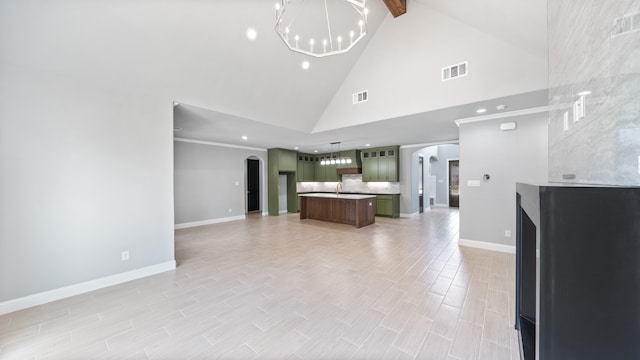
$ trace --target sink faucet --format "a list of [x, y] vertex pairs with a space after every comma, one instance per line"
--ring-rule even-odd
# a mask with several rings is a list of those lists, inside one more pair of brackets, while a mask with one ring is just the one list
[[339, 196], [340, 192], [341, 189], [342, 191], [342, 186], [341, 182], [338, 182], [336, 186], [336, 196]]

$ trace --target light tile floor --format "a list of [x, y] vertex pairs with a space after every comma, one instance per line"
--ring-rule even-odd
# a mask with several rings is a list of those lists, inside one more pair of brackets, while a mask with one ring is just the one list
[[361, 229], [312, 220], [300, 221], [295, 214], [273, 217], [250, 216], [247, 220], [180, 230], [176, 231], [176, 270], [9, 314], [0, 317], [0, 359], [408, 359], [518, 359], [517, 338], [513, 326], [515, 255], [458, 246], [458, 211], [438, 208], [409, 219], [376, 218], [376, 224]]

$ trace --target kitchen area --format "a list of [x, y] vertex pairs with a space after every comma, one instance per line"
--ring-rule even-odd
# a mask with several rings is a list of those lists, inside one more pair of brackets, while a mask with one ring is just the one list
[[[352, 220], [338, 220], [335, 215], [314, 216], [321, 220], [352, 224], [358, 227], [374, 222], [376, 216], [398, 218], [400, 213], [399, 146], [389, 146], [385, 147], [350, 150], [324, 154], [307, 154], [285, 149], [268, 149], [269, 163], [268, 167], [269, 185], [269, 215], [278, 215], [282, 210], [278, 200], [286, 191], [286, 213], [296, 213], [300, 211], [302, 219], [309, 217], [308, 204], [340, 199], [334, 206], [343, 207], [350, 206], [354, 208], [348, 211], [344, 209], [335, 210]], [[362, 210], [357, 212], [360, 216], [356, 216], [356, 209], [362, 200]], [[287, 186], [278, 186], [279, 180], [286, 176], [286, 181], [281, 182]]]

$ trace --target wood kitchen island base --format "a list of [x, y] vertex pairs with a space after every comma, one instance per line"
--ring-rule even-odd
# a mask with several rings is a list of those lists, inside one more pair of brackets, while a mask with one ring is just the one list
[[300, 195], [300, 219], [313, 219], [325, 221], [352, 225], [358, 228], [375, 223], [376, 203], [374, 195], [340, 194], [340, 195], [320, 193], [322, 194], [306, 194]]

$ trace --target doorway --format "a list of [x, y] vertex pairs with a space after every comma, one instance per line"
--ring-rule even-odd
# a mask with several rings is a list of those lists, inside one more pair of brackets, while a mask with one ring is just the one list
[[247, 185], [247, 197], [246, 195], [247, 203], [247, 212], [257, 212], [261, 210], [260, 205], [260, 162], [258, 159], [254, 159], [248, 158], [246, 163]]
[[419, 155], [418, 160], [418, 186], [419, 208], [419, 213], [423, 213], [424, 211], [424, 157]]
[[448, 180], [449, 184], [448, 189], [448, 197], [449, 207], [453, 207], [458, 208], [459, 206], [459, 160], [448, 160]]

